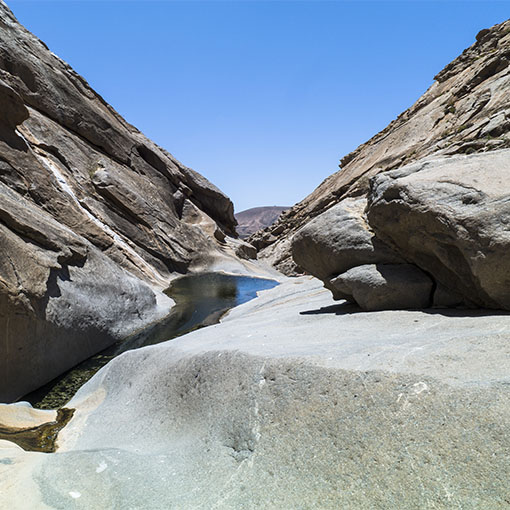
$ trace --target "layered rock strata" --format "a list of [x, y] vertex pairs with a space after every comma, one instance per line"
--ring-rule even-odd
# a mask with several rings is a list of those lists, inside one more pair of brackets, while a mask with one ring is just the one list
[[382, 131], [341, 160], [339, 171], [326, 179], [313, 193], [284, 213], [276, 224], [254, 235], [249, 241], [259, 249], [259, 258], [266, 259], [282, 271], [291, 274], [301, 270], [291, 259], [290, 239], [302, 226], [345, 198], [365, 196], [368, 191], [370, 178], [376, 175], [432, 156], [437, 157], [492, 151], [510, 146], [510, 105], [508, 92], [510, 85], [510, 21], [503, 23], [482, 31], [476, 37], [476, 42], [437, 75], [433, 84], [413, 106], [401, 114]]
[[164, 287], [173, 275], [217, 263], [223, 259], [236, 260], [235, 249], [243, 250], [242, 244], [227, 237], [236, 235], [232, 202], [203, 177], [180, 163], [130, 125], [89, 86], [86, 81], [55, 55], [39, 40], [20, 25], [4, 3], [0, 2], [0, 258], [0, 401], [14, 399], [44, 383], [79, 361], [167, 312], [170, 304], [153, 286]]

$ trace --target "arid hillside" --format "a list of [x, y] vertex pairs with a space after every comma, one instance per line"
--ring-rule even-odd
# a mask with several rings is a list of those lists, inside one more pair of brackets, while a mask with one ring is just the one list
[[301, 226], [347, 197], [357, 197], [365, 195], [368, 191], [370, 178], [380, 173], [400, 168], [411, 163], [428, 158], [485, 152], [510, 147], [510, 22], [506, 21], [489, 29], [485, 29], [476, 35], [476, 42], [435, 76], [435, 82], [417, 102], [390, 123], [386, 128], [340, 161], [340, 170], [329, 177], [307, 197], [283, 214], [276, 224], [254, 235], [250, 240], [260, 251], [259, 257], [267, 260], [283, 271], [291, 274], [297, 269], [290, 255], [290, 239]]
[[264, 207], [258, 207], [245, 210], [235, 214], [235, 217], [238, 223], [237, 232], [242, 239], [246, 239], [259, 230], [266, 228], [273, 224], [283, 212], [289, 209], [291, 207], [279, 206], [268, 206]]

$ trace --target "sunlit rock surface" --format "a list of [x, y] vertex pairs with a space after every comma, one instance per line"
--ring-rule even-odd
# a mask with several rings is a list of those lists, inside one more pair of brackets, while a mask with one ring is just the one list
[[[70, 367], [128, 334], [160, 318], [169, 311], [170, 303], [160, 292], [175, 275], [218, 266], [243, 270], [235, 251], [244, 250], [236, 240], [232, 202], [219, 190], [199, 174], [183, 165], [129, 124], [89, 86], [85, 80], [17, 22], [5, 3], [0, 1], [0, 264], [0, 401], [11, 401], [40, 386]], [[253, 257], [255, 253], [242, 253], [244, 258]]]
[[402, 257], [418, 266], [429, 274], [446, 289], [463, 296], [465, 302], [473, 303], [480, 307], [510, 309], [510, 261], [508, 256], [510, 249], [510, 190], [509, 186], [510, 150], [501, 150], [488, 153], [437, 159], [417, 163], [377, 176], [371, 184], [367, 214], [370, 225], [374, 228], [377, 237], [391, 244]]
[[13, 448], [0, 450], [0, 507], [7, 500], [10, 508], [95, 509], [109, 508], [254, 509], [499, 508], [508, 506], [510, 427], [509, 385], [510, 381], [509, 316], [501, 313], [417, 311], [362, 312], [352, 304], [335, 303], [317, 280], [300, 278], [263, 293], [261, 297], [235, 309], [220, 323], [163, 344], [125, 353], [107, 366], [79, 391], [67, 407], [77, 408], [74, 417], [59, 435], [60, 450], [55, 454], [36, 454]]

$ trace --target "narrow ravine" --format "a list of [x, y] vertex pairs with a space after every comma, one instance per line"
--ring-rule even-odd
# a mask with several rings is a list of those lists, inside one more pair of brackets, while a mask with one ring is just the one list
[[206, 273], [198, 275], [188, 276], [177, 279], [166, 292], [176, 303], [168, 317], [155, 325], [124, 340], [116, 343], [107, 349], [86, 360], [44, 386], [20, 399], [29, 402], [35, 407], [43, 409], [55, 409], [63, 407], [82, 385], [86, 382], [101, 368], [111, 360], [125, 351], [166, 341], [194, 330], [218, 322], [223, 314], [232, 308], [255, 298], [258, 291], [275, 287], [279, 283], [273, 280], [215, 273]]

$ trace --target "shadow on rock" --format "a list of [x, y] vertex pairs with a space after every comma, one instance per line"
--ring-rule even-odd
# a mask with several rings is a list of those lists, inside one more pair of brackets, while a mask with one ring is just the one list
[[319, 308], [314, 310], [307, 310], [298, 313], [301, 315], [314, 315], [331, 314], [340, 315], [356, 313], [368, 313], [360, 308], [359, 306], [353, 303], [347, 302], [342, 303], [333, 305]]
[[441, 315], [447, 317], [457, 318], [474, 317], [472, 318], [495, 316], [506, 316], [510, 315], [510, 312], [504, 310], [482, 309], [465, 309], [433, 308], [431, 309], [427, 309], [419, 310], [425, 313], [432, 315]]
[[0, 122], [0, 139], [3, 141], [11, 148], [18, 151], [27, 152], [28, 150], [28, 146], [23, 138], [16, 133], [11, 127], [4, 124]]
[[[471, 317], [475, 318], [493, 316], [506, 316], [510, 315], [510, 312], [503, 310], [481, 309], [462, 309], [440, 308], [428, 308], [424, 309], [412, 309], [406, 311], [419, 311], [431, 315], [441, 315], [446, 317], [459, 318]], [[329, 306], [318, 308], [320, 309], [308, 310], [299, 312], [300, 315], [319, 315], [328, 314], [343, 315], [359, 313], [375, 313], [378, 311], [366, 311], [364, 310], [354, 303], [346, 302]]]

